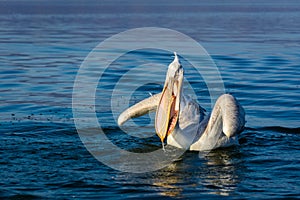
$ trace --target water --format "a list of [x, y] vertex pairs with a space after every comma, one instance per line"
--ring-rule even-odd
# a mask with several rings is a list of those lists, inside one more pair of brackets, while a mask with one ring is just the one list
[[[93, 198], [132, 199], [162, 197], [167, 198], [248, 198], [291, 198], [300, 196], [299, 172], [300, 162], [299, 144], [300, 140], [300, 127], [299, 123], [300, 109], [300, 71], [300, 48], [300, 9], [298, 1], [289, 1], [285, 3], [266, 1], [236, 3], [232, 2], [199, 3], [195, 1], [190, 3], [154, 1], [150, 4], [137, 2], [127, 3], [122, 1], [115, 5], [107, 1], [86, 3], [82, 1], [61, 3], [57, 1], [50, 2], [26, 1], [3, 1], [0, 8], [0, 94], [0, 128], [1, 145], [0, 172], [0, 198], [55, 198], [64, 199]], [[112, 35], [128, 29], [145, 26], [162, 27], [178, 30], [201, 43], [212, 57], [219, 68], [226, 87], [226, 92], [234, 94], [246, 110], [246, 128], [241, 136], [240, 147], [216, 150], [200, 159], [197, 152], [187, 152], [179, 159], [167, 167], [158, 171], [139, 174], [135, 174], [116, 171], [97, 161], [86, 149], [80, 140], [74, 125], [72, 110], [72, 90], [76, 74], [82, 62], [91, 50], [100, 42]], [[110, 110], [109, 102], [113, 86], [123, 72], [119, 69], [129, 68], [144, 60], [167, 65], [172, 59], [169, 53], [153, 50], [132, 53], [118, 60], [106, 73], [96, 93], [96, 112], [99, 119], [104, 125], [104, 131], [114, 143], [121, 147], [137, 152], [150, 152], [161, 147], [159, 139], [151, 128], [151, 119], [146, 116], [134, 121], [146, 126], [138, 129], [129, 126], [132, 135], [123, 134], [118, 127]], [[206, 109], [210, 111], [209, 96], [203, 80], [194, 80], [192, 73], [187, 70], [186, 76], [197, 91], [197, 99]], [[161, 90], [161, 84], [150, 84], [139, 87], [131, 96], [131, 104]], [[126, 84], [138, 84], [138, 77]], [[125, 88], [119, 97], [130, 93]], [[163, 74], [153, 72], [155, 76]]]

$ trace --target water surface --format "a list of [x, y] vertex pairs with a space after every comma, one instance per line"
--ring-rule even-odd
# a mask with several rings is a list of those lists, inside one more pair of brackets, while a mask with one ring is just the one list
[[[161, 197], [170, 198], [247, 198], [291, 198], [300, 196], [299, 172], [300, 162], [299, 144], [300, 140], [299, 120], [300, 112], [299, 68], [300, 58], [299, 48], [300, 40], [300, 7], [298, 1], [289, 1], [285, 3], [266, 1], [236, 3], [232, 2], [199, 3], [195, 1], [190, 3], [154, 1], [150, 3], [133, 2], [129, 3], [121, 1], [116, 5], [108, 1], [86, 3], [82, 1], [61, 3], [57, 1], [50, 2], [28, 1], [3, 1], [0, 10], [0, 103], [0, 133], [1, 141], [0, 176], [0, 197], [5, 198], [93, 198], [132, 199]], [[72, 93], [75, 76], [82, 62], [91, 50], [100, 42], [112, 35], [128, 29], [147, 26], [162, 27], [177, 30], [191, 37], [204, 46], [218, 67], [224, 81], [226, 92], [233, 94], [245, 108], [247, 122], [245, 131], [241, 135], [241, 145], [233, 148], [215, 150], [200, 159], [197, 152], [187, 152], [179, 159], [169, 166], [161, 170], [142, 174], [134, 174], [116, 171], [99, 162], [86, 150], [79, 137], [74, 125], [72, 111]], [[166, 65], [172, 60], [171, 53], [153, 50], [142, 50], [126, 55], [115, 62], [102, 78], [96, 93], [96, 112], [99, 119], [105, 126], [104, 131], [115, 144], [136, 152], [150, 151], [160, 148], [160, 143], [151, 128], [151, 121], [148, 116], [135, 120], [136, 123], [145, 127], [137, 129], [131, 126], [133, 136], [122, 133], [111, 114], [110, 97], [114, 85], [126, 69], [131, 69], [138, 64], [149, 61]], [[203, 80], [195, 78], [186, 63], [186, 77], [196, 90], [198, 102], [210, 112], [209, 94]], [[130, 103], [133, 103], [161, 90], [161, 85], [155, 83], [164, 81], [164, 74], [153, 69], [153, 77], [160, 79], [151, 84], [142, 86], [133, 93]], [[123, 91], [119, 91], [120, 105], [124, 104], [120, 98], [130, 93], [125, 87]], [[138, 84], [138, 80], [143, 78], [137, 74], [137, 78], [126, 84]], [[145, 138], [137, 137], [145, 134], [150, 137]]]

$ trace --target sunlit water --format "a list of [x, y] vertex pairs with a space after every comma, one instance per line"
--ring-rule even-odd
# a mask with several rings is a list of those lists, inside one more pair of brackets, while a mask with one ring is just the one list
[[[300, 108], [300, 50], [300, 5], [295, 1], [284, 3], [256, 3], [238, 4], [234, 3], [218, 4], [181, 3], [153, 1], [151, 5], [134, 2], [130, 4], [120, 3], [116, 6], [108, 2], [86, 4], [82, 1], [62, 4], [58, 2], [46, 3], [14, 1], [1, 3], [0, 11], [0, 111], [0, 152], [0, 194], [1, 198], [57, 198], [66, 199], [87, 197], [88, 198], [134, 199], [159, 197], [172, 198], [218, 198], [226, 196], [233, 198], [250, 197], [254, 198], [293, 197], [300, 197], [300, 154], [299, 150], [300, 136], [299, 124]], [[128, 29], [146, 26], [163, 27], [177, 30], [197, 40], [209, 53], [218, 67], [224, 81], [226, 92], [233, 94], [245, 108], [247, 122], [245, 131], [241, 135], [240, 146], [232, 148], [216, 150], [202, 156], [195, 152], [186, 152], [181, 158], [162, 170], [147, 173], [135, 174], [116, 171], [97, 161], [86, 149], [80, 140], [74, 125], [72, 111], [72, 90], [76, 74], [82, 62], [91, 50], [100, 42], [112, 35]], [[135, 120], [139, 128], [128, 126], [131, 135], [123, 133], [117, 125], [111, 110], [110, 99], [115, 85], [125, 71], [137, 65], [151, 62], [167, 66], [172, 61], [171, 52], [158, 51], [149, 49], [130, 53], [118, 59], [104, 74], [96, 92], [96, 112], [107, 136], [118, 146], [136, 152], [149, 152], [161, 148], [159, 139], [154, 132], [153, 121], [147, 116]], [[131, 104], [161, 91], [164, 80], [165, 69], [154, 70], [145, 75], [145, 71], [137, 71], [136, 78], [125, 83], [129, 85], [139, 84], [139, 79], [157, 79], [151, 84], [143, 85], [135, 91], [126, 91], [126, 85], [119, 91], [114, 105], [127, 106], [121, 99], [132, 92]], [[196, 92], [198, 102], [210, 112], [210, 96], [202, 79], [196, 79], [188, 63], [183, 62], [187, 79]], [[111, 159], [115, 156], [112, 152]]]

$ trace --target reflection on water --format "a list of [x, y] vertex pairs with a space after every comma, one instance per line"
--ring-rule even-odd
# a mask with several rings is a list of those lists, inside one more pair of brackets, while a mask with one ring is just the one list
[[[180, 157], [177, 156], [183, 153], [174, 147], [167, 146], [168, 155], [162, 151], [158, 137], [150, 138], [145, 138], [142, 143], [132, 140], [130, 135], [122, 134], [120, 130], [116, 128], [104, 129], [104, 132], [108, 135], [105, 137], [98, 129], [85, 129], [80, 135], [82, 140], [87, 148], [98, 160], [115, 169], [123, 171], [118, 173], [117, 180], [127, 186], [120, 191], [126, 192], [139, 188], [138, 190], [154, 190], [156, 194], [171, 197], [185, 197], [190, 192], [194, 192], [225, 196], [229, 196], [234, 193], [243, 175], [245, 168], [242, 163], [241, 158], [245, 156], [240, 153], [239, 147], [226, 148], [214, 150], [210, 152], [194, 152], [188, 151]], [[165, 161], [169, 163], [168, 159], [174, 160], [168, 166], [160, 170], [151, 172], [156, 167], [160, 168], [165, 165]], [[124, 152], [117, 148], [121, 148], [122, 144], [125, 149], [130, 151], [139, 152], [135, 156], [132, 152]], [[124, 171], [136, 172], [135, 173], [123, 174]], [[143, 171], [150, 171], [147, 173], [138, 173]], [[113, 146], [113, 142], [118, 146]], [[155, 153], [151, 152], [158, 151]]]
[[[229, 149], [216, 150], [209, 153], [199, 159], [197, 152], [188, 152], [174, 163], [163, 169], [155, 172], [144, 174], [126, 174], [126, 180], [122, 180], [127, 183], [132, 183], [141, 190], [152, 190], [156, 193], [163, 196], [169, 197], [184, 198], [189, 197], [189, 193], [196, 194], [212, 194], [220, 196], [229, 196], [235, 193], [237, 186], [240, 182], [243, 175], [242, 165], [238, 159], [241, 156], [239, 151], [231, 148]], [[124, 176], [119, 176], [120, 180], [124, 178]]]
[[[214, 194], [224, 196], [228, 196], [234, 192], [240, 179], [239, 174], [237, 170], [240, 164], [235, 161], [238, 152], [233, 153], [225, 149], [226, 150], [219, 150], [208, 153], [207, 155], [196, 163], [193, 159], [197, 159], [197, 153], [193, 152], [187, 152], [183, 159], [174, 163], [160, 172], [156, 173], [152, 179], [155, 186], [160, 186], [160, 193], [165, 196], [176, 197], [186, 197], [187, 189], [201, 193], [206, 192], [210, 194]], [[190, 184], [185, 185], [186, 181]]]
[[214, 190], [210, 193], [226, 196], [230, 195], [237, 187], [237, 185], [239, 181], [239, 175], [237, 171], [238, 165], [234, 159], [234, 155], [232, 155], [232, 152], [225, 150], [217, 150], [212, 152], [211, 152], [206, 156], [207, 160], [206, 161], [209, 172], [206, 177], [205, 182], [209, 187], [213, 185]]
[[184, 188], [182, 187], [180, 187], [180, 183], [184, 182], [183, 181], [182, 177], [177, 175], [178, 172], [176, 168], [177, 168], [177, 164], [176, 163], [172, 163], [166, 168], [162, 174], [155, 176], [155, 178], [152, 178], [153, 183], [153, 186], [157, 186], [158, 187], [160, 191], [159, 193], [164, 196], [175, 197], [180, 197], [182, 194]]

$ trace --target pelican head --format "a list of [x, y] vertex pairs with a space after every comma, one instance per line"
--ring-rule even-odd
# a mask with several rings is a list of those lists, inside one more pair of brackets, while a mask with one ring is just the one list
[[180, 63], [176, 52], [174, 52], [175, 57], [172, 63], [169, 65], [163, 90], [157, 108], [155, 120], [155, 127], [157, 135], [159, 136], [162, 142], [163, 142], [166, 137], [173, 131], [178, 121], [180, 108], [180, 102], [182, 94], [183, 73], [183, 69]]

